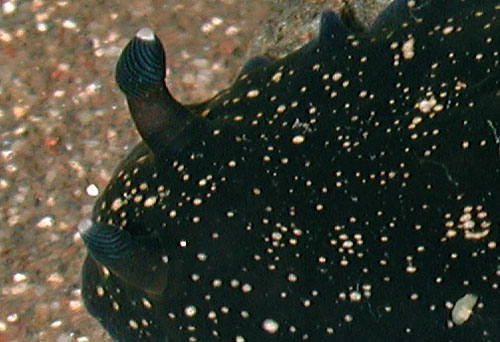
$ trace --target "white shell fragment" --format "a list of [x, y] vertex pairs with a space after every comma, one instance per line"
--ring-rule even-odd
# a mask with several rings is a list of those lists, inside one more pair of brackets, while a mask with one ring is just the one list
[[457, 325], [461, 325], [469, 319], [472, 314], [472, 310], [476, 304], [478, 300], [478, 296], [474, 294], [469, 293], [458, 299], [453, 308], [451, 314], [453, 323]]

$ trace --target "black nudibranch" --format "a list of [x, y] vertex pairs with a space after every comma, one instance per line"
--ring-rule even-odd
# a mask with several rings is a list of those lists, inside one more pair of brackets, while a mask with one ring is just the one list
[[500, 5], [493, 0], [395, 0], [365, 33], [355, 30], [331, 12], [323, 12], [319, 35], [301, 49], [278, 61], [259, 56], [247, 61], [234, 84], [211, 99], [196, 105], [183, 105], [173, 98], [165, 83], [166, 59], [162, 43], [150, 28], [141, 29], [122, 52], [116, 68], [116, 80], [125, 97], [142, 140], [120, 164], [94, 207], [91, 223], [80, 232], [89, 252], [83, 268], [82, 296], [86, 307], [116, 341], [237, 341], [500, 341], [500, 251]]

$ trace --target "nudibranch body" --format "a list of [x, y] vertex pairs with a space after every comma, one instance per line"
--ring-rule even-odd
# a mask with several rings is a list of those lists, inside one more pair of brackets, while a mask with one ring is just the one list
[[276, 61], [257, 56], [246, 64], [233, 86], [202, 104], [186, 106], [175, 101], [165, 85], [165, 53], [159, 40], [149, 28], [140, 30], [123, 52], [117, 66], [116, 82], [127, 97], [131, 115], [143, 140], [118, 167], [110, 183], [95, 205], [91, 225], [80, 232], [90, 252], [84, 264], [82, 293], [85, 305], [117, 342], [156, 341], [500, 341], [500, 263], [499, 246], [500, 214], [500, 2], [491, 0], [396, 0], [365, 33], [355, 33], [331, 12], [323, 13], [318, 37], [293, 54]]

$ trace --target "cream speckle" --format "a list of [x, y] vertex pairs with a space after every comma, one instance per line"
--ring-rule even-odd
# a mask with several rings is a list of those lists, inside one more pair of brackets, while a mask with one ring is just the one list
[[253, 89], [253, 90], [248, 91], [246, 96], [249, 98], [253, 98], [257, 97], [260, 93], [261, 92], [257, 89]]
[[279, 328], [279, 325], [275, 320], [271, 319], [267, 319], [263, 321], [262, 325], [262, 329], [266, 332], [270, 334], [273, 334], [277, 332]]

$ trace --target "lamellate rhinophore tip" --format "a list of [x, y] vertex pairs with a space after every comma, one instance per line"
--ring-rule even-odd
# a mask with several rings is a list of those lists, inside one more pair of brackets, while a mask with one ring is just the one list
[[127, 97], [144, 97], [156, 90], [163, 87], [164, 83], [166, 66], [164, 49], [160, 41], [151, 29], [147, 28], [143, 28], [137, 32], [136, 36], [131, 40], [122, 53], [118, 61], [116, 69], [116, 80], [119, 87]]
[[259, 56], [261, 55], [250, 58], [245, 64], [244, 64], [240, 72], [240, 76], [257, 70], [261, 68], [269, 65], [272, 63], [272, 59], [265, 56]]
[[187, 139], [179, 137], [196, 118], [189, 109], [175, 100], [167, 89], [165, 82], [166, 70], [165, 51], [159, 39], [150, 28], [141, 28], [124, 49], [118, 61], [116, 69], [116, 80], [119, 87], [126, 96], [132, 117], [141, 136], [153, 153], [160, 154], [167, 150], [174, 150], [186, 143]]
[[324, 47], [329, 48], [339, 49], [345, 45], [345, 37], [349, 34], [349, 30], [341, 19], [331, 10], [326, 11], [322, 12], [320, 22], [319, 38], [320, 46]]
[[166, 284], [167, 270], [167, 263], [165, 257], [157, 247], [154, 240], [135, 237], [129, 232], [121, 227], [101, 222], [95, 222], [79, 227], [80, 234], [92, 258], [100, 264], [113, 271], [114, 274], [133, 286], [154, 294], [160, 293], [164, 288]]
[[118, 227], [99, 222], [79, 229], [79, 231], [83, 241], [94, 258], [103, 264], [107, 264], [112, 261], [126, 258], [132, 254], [132, 242], [130, 233]]
[[[412, 9], [415, 5], [415, 1], [405, 0], [398, 1], [393, 1], [374, 21], [370, 26], [370, 30], [374, 35], [379, 31], [385, 31], [390, 30], [401, 25], [408, 25], [408, 24], [416, 21], [411, 13]], [[407, 21], [410, 16], [413, 20]]]

